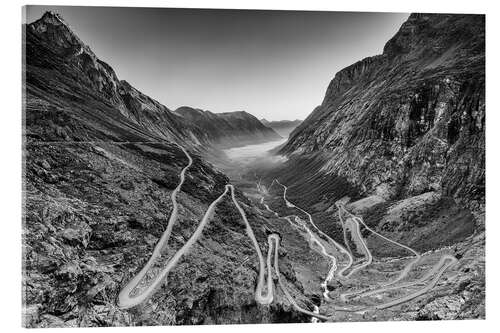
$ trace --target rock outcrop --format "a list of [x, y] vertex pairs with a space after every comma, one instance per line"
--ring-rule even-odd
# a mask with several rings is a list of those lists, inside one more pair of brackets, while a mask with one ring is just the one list
[[304, 156], [319, 154], [325, 157], [322, 172], [344, 176], [352, 183], [360, 187], [363, 194], [381, 195], [387, 199], [402, 198], [431, 191], [436, 191], [462, 201], [478, 212], [484, 209], [485, 155], [485, 32], [484, 15], [412, 14], [393, 38], [385, 45], [383, 54], [364, 59], [338, 72], [329, 85], [323, 101], [291, 135], [289, 141], [281, 152], [290, 156]]

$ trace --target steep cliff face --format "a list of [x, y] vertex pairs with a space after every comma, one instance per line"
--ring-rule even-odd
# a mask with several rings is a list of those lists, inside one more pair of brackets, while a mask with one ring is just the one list
[[219, 146], [234, 146], [273, 140], [281, 138], [272, 128], [267, 127], [263, 124], [254, 116], [244, 111], [240, 111], [221, 113], [213, 113], [209, 111], [205, 111], [185, 106], [175, 109], [175, 114], [180, 116], [198, 128], [203, 134], [207, 140]]
[[485, 154], [485, 54], [484, 16], [478, 15], [412, 14], [393, 38], [385, 45], [383, 54], [361, 60], [337, 73], [327, 89], [324, 100], [291, 135], [288, 144], [280, 151], [292, 157], [323, 156], [322, 172], [344, 176], [352, 183], [360, 187], [363, 194], [377, 194], [387, 199], [411, 196], [430, 191], [436, 191], [463, 201], [476, 210], [484, 210]]

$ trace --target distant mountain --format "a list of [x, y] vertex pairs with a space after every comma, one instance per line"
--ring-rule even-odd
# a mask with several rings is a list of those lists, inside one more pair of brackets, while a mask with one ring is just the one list
[[273, 129], [264, 125], [254, 116], [244, 111], [240, 111], [221, 113], [213, 113], [209, 111], [205, 111], [185, 106], [175, 109], [174, 113], [182, 117], [200, 129], [206, 136], [207, 140], [221, 146], [233, 146], [280, 139], [280, 136]]
[[43, 107], [61, 115], [48, 121], [46, 113], [28, 112], [28, 136], [42, 137], [46, 140], [88, 140], [93, 139], [127, 141], [160, 141], [164, 140], [178, 142], [194, 147], [205, 147], [211, 144], [239, 145], [242, 141], [249, 143], [276, 139], [280, 136], [271, 129], [264, 126], [254, 117], [245, 112], [230, 113], [214, 117], [208, 113], [195, 119], [194, 115], [184, 114], [181, 109], [174, 112], [157, 101], [134, 88], [130, 83], [119, 79], [111, 66], [100, 60], [87, 45], [82, 42], [60, 15], [48, 11], [38, 20], [25, 27], [26, 75], [27, 109], [38, 110]]
[[261, 121], [263, 124], [273, 129], [282, 136], [284, 137], [288, 137], [291, 132], [303, 121], [301, 120], [287, 120], [273, 121], [269, 121], [263, 118]]

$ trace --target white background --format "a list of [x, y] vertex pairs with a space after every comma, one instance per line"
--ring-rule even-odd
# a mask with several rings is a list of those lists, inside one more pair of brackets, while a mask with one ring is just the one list
[[[216, 8], [279, 9], [300, 10], [429, 12], [454, 13], [486, 13], [487, 35], [487, 92], [487, 122], [487, 216], [486, 220], [487, 236], [487, 297], [486, 320], [434, 322], [400, 322], [307, 324], [267, 325], [154, 327], [148, 328], [107, 328], [102, 332], [137, 331], [158, 332], [214, 332], [223, 333], [237, 330], [241, 333], [260, 331], [265, 332], [285, 330], [290, 332], [315, 331], [315, 333], [339, 331], [360, 332], [435, 332], [481, 332], [500, 331], [500, 308], [498, 298], [500, 294], [497, 284], [499, 277], [499, 241], [495, 238], [500, 236], [499, 228], [500, 222], [498, 191], [499, 177], [496, 172], [499, 167], [500, 138], [500, 113], [498, 98], [500, 92], [498, 81], [500, 56], [499, 51], [500, 13], [497, 1], [475, 0], [462, 1], [434, 0], [403, 1], [393, 0], [300, 1], [294, 0], [281, 1], [273, 0], [234, 1], [210, 0], [161, 1], [146, 0], [142, 1], [77, 0], [55, 1], [32, 1], [4, 0], [1, 5], [0, 16], [1, 97], [0, 104], [1, 143], [0, 184], [1, 192], [0, 239], [0, 332], [22, 331], [21, 323], [21, 99], [21, 6], [27, 4], [38, 5], [72, 5]], [[65, 332], [71, 329], [49, 329], [48, 331]], [[88, 332], [95, 329], [78, 329], [78, 332]]]

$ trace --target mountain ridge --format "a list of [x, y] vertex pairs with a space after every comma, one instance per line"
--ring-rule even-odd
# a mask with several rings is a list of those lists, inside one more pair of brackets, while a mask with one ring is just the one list
[[216, 113], [210, 111], [206, 111], [185, 106], [176, 109], [174, 113], [184, 118], [193, 123], [198, 127], [203, 130], [208, 140], [212, 142], [219, 147], [233, 147], [253, 143], [258, 143], [267, 141], [276, 140], [282, 138], [274, 130], [262, 124], [256, 117], [245, 111], [239, 111]]
[[[363, 59], [339, 71], [329, 84], [323, 102], [290, 134], [290, 139], [280, 152], [289, 156], [315, 154], [322, 154], [329, 160], [321, 167], [324, 173], [337, 173], [348, 177], [351, 182], [364, 188], [365, 193], [393, 197], [419, 194], [429, 190], [441, 191], [458, 199], [462, 198], [480, 210], [484, 195], [484, 150], [484, 15], [464, 15], [412, 14], [395, 35], [386, 43], [383, 54]], [[465, 162], [469, 166], [458, 173], [453, 170]], [[464, 148], [469, 145], [479, 148], [472, 152]]]
[[[254, 172], [263, 176], [259, 182], [270, 185], [276, 179], [287, 186], [287, 197], [298, 207], [307, 210], [317, 226], [339, 243], [349, 243], [341, 238], [345, 229], [338, 223], [337, 204], [346, 203], [349, 210], [366, 221], [366, 227], [394, 240], [423, 252], [451, 249], [458, 260], [464, 288], [454, 287], [424, 307], [434, 304], [430, 312], [417, 310], [423, 320], [445, 318], [437, 312], [459, 299], [461, 303], [449, 318], [484, 317], [485, 273], [485, 98], [485, 15], [433, 14], [412, 14], [395, 35], [386, 44], [383, 54], [363, 59], [337, 72], [328, 86], [322, 102], [290, 135], [289, 140], [278, 151], [285, 161], [277, 166], [259, 166]], [[367, 235], [367, 242], [377, 256], [394, 255], [377, 237]]]
[[[103, 127], [102, 132], [112, 132], [111, 128], [118, 126], [126, 128], [134, 127], [142, 140], [169, 140], [188, 144], [195, 149], [200, 149], [200, 145], [217, 145], [223, 140], [227, 146], [239, 138], [232, 132], [229, 138], [224, 138], [225, 132], [204, 123], [193, 123], [137, 89], [125, 80], [120, 80], [112, 67], [98, 58], [93, 52], [73, 31], [60, 15], [54, 12], [46, 12], [41, 18], [25, 26], [28, 94], [34, 92], [40, 101], [48, 98], [42, 91], [67, 98], [69, 102], [73, 100], [85, 101], [89, 95], [100, 107], [93, 107], [110, 119], [108, 123], [90, 125]], [[240, 115], [228, 113], [225, 117], [226, 127], [237, 127], [245, 132], [242, 139], [248, 142], [259, 142], [280, 138], [277, 134], [260, 124], [256, 124], [252, 115], [246, 113], [250, 128], [246, 128], [240, 121]], [[48, 79], [53, 81], [51, 91], [38, 85]], [[79, 113], [78, 117], [88, 117], [91, 111]], [[61, 86], [61, 74], [67, 82]], [[70, 87], [71, 94], [66, 87]], [[69, 108], [73, 112], [75, 108]]]

